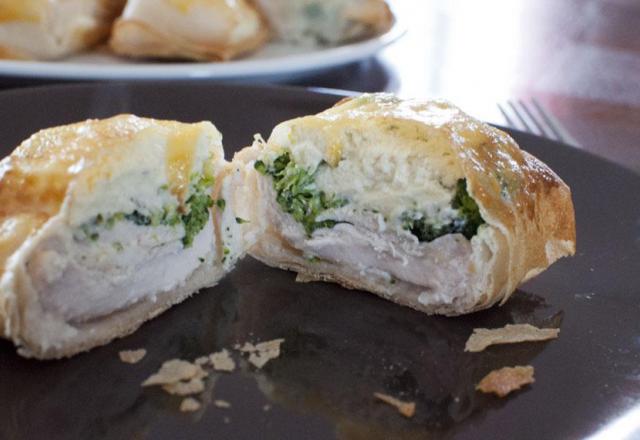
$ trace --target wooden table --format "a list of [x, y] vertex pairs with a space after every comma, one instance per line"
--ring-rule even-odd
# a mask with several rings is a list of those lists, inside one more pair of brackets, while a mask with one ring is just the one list
[[394, 0], [394, 7], [409, 30], [406, 36], [375, 59], [305, 79], [297, 84], [369, 91], [392, 91], [408, 97], [445, 97], [476, 116], [495, 123], [506, 123], [496, 104], [511, 99], [536, 99], [559, 121], [584, 149], [640, 172], [640, 0]]

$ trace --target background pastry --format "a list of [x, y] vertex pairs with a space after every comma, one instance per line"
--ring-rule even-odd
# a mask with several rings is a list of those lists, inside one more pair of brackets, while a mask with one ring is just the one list
[[508, 135], [470, 117], [444, 101], [403, 101], [390, 95], [379, 94], [350, 99], [318, 115], [291, 120], [276, 127], [267, 143], [258, 139], [251, 148], [239, 152], [233, 162], [247, 174], [245, 192], [253, 194], [251, 222], [262, 234], [250, 254], [269, 265], [299, 271], [299, 280], [332, 280], [348, 287], [371, 291], [385, 298], [428, 313], [456, 315], [482, 309], [507, 299], [520, 283], [536, 275], [559, 258], [575, 252], [575, 225], [570, 190], [546, 165], [520, 149]]
[[3, 0], [0, 3], [0, 58], [37, 59], [56, 59], [86, 49], [107, 38], [113, 21], [123, 8], [125, 0]]
[[365, 38], [384, 32], [390, 28], [393, 18], [388, 6], [384, 0], [253, 0], [256, 5], [267, 19], [277, 39], [289, 42], [311, 45], [315, 44], [334, 45], [347, 41]]
[[121, 18], [116, 21], [109, 44], [117, 54], [135, 57], [147, 57], [178, 58], [200, 60], [225, 60], [255, 49], [262, 45], [267, 37], [267, 31], [257, 11], [243, 0], [228, 1], [224, 0], [129, 0]]
[[222, 198], [230, 190], [222, 178], [227, 165], [224, 161], [220, 134], [211, 123], [183, 124], [124, 115], [101, 121], [93, 120], [39, 132], [26, 141], [0, 163], [0, 333], [20, 347], [20, 354], [42, 358], [69, 356], [132, 332], [140, 325], [201, 288], [214, 285], [243, 252], [241, 239], [236, 237], [240, 226]]

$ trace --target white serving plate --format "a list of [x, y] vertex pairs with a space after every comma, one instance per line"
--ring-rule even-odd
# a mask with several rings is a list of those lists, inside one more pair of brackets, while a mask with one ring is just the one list
[[296, 76], [365, 59], [375, 54], [404, 35], [406, 30], [396, 21], [393, 27], [385, 33], [366, 40], [329, 48], [308, 48], [279, 43], [268, 43], [260, 50], [242, 59], [223, 62], [182, 62], [136, 61], [115, 56], [103, 48], [57, 61], [30, 61], [0, 60], [0, 76], [10, 77], [73, 80], [140, 80], [211, 79], [236, 79], [270, 77]]

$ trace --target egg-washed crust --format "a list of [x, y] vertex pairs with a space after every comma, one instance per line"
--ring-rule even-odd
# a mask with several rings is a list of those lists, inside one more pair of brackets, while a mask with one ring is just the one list
[[[381, 7], [375, 3], [368, 3], [360, 8], [355, 8], [352, 10], [347, 9], [348, 19], [366, 25], [371, 31], [372, 35], [384, 33], [389, 30], [393, 24], [394, 20], [394, 16], [387, 2], [383, 0], [379, 0]], [[365, 38], [370, 35], [364, 35]]]
[[104, 11], [103, 15], [109, 20], [113, 20], [120, 16], [126, 4], [127, 0], [101, 0], [101, 5]]
[[0, 45], [0, 59], [26, 60], [30, 58], [23, 53], [18, 51], [6, 45]]
[[[342, 11], [345, 16], [344, 18], [351, 23], [350, 30], [354, 29], [359, 25], [364, 26], [364, 30], [351, 35], [347, 35], [340, 38], [341, 42], [346, 42], [365, 38], [386, 32], [391, 28], [394, 22], [394, 16], [387, 2], [383, 0], [373, 0], [364, 3], [360, 2], [351, 2], [347, 1], [344, 3], [349, 3]], [[276, 34], [279, 38], [286, 40], [289, 35], [284, 35], [283, 29], [290, 29], [282, 21], [282, 17], [277, 14], [269, 11], [270, 7], [263, 7], [260, 0], [250, 0], [249, 3], [253, 5], [260, 13], [264, 18], [265, 22], [269, 23], [272, 29], [272, 33]], [[302, 22], [304, 18], [296, 16], [296, 20]], [[266, 0], [272, 2], [275, 0]]]
[[[127, 0], [94, 0], [96, 5], [95, 12], [93, 18], [95, 22], [93, 26], [73, 30], [73, 38], [68, 47], [57, 48], [56, 53], [51, 53], [43, 58], [56, 58], [70, 54], [79, 51], [90, 48], [106, 40], [110, 33], [114, 21], [121, 13], [125, 5]], [[54, 47], [60, 43], [56, 41], [57, 36], [54, 35], [48, 27], [47, 8], [55, 8], [55, 5], [43, 5], [40, 10], [40, 16], [39, 21], [27, 21], [21, 22], [23, 26], [34, 26], [39, 27], [50, 47]], [[28, 50], [20, 50], [6, 43], [0, 46], [0, 59], [6, 59], [27, 60], [35, 58], [33, 53]]]
[[[289, 121], [283, 124], [323, 127], [328, 132], [341, 130], [347, 127], [356, 128], [395, 126], [394, 135], [399, 138], [393, 147], [397, 149], [413, 149], [431, 158], [435, 152], [453, 154], [466, 177], [468, 193], [476, 200], [484, 221], [495, 229], [495, 262], [491, 268], [482, 267], [477, 270], [492, 270], [488, 288], [473, 307], [462, 310], [452, 305], [425, 309], [415, 298], [403, 296], [397, 285], [385, 285], [364, 279], [356, 274], [350, 275], [340, 268], [330, 265], [307, 262], [292, 249], [285, 248], [279, 255], [275, 254], [273, 244], [265, 240], [278, 240], [268, 234], [250, 253], [269, 265], [295, 270], [310, 278], [337, 282], [345, 287], [364, 289], [401, 304], [429, 313], [457, 315], [487, 308], [496, 303], [506, 301], [519, 284], [537, 275], [558, 259], [575, 253], [575, 221], [570, 189], [547, 165], [521, 149], [509, 135], [467, 115], [456, 107], [444, 101], [401, 100], [388, 94], [368, 94], [355, 98], [346, 98], [330, 109], [317, 115]], [[325, 150], [324, 160], [330, 164], [336, 164], [334, 148]], [[403, 142], [404, 135], [407, 139], [424, 138], [427, 142]], [[256, 153], [238, 155], [240, 160], [250, 160]], [[269, 144], [266, 148], [280, 148]]]
[[[155, 128], [172, 129], [183, 127], [192, 127], [199, 130], [216, 129], [209, 123], [186, 124], [137, 117], [132, 115], [120, 115], [109, 119], [94, 120], [43, 130], [30, 137], [0, 162], [0, 279], [3, 287], [0, 291], [0, 334], [19, 343], [23, 306], [16, 294], [23, 276], [13, 274], [9, 283], [14, 288], [6, 289], [6, 272], [13, 256], [34, 237], [45, 224], [56, 216], [73, 193], [88, 191], [98, 182], [108, 177], [119, 168], [119, 163], [136, 148], [134, 138], [146, 130]], [[148, 305], [149, 319], [172, 305], [177, 300], [169, 294], [166, 305], [161, 301], [154, 305]], [[114, 333], [133, 332], [141, 323], [124, 322]], [[70, 351], [54, 351], [50, 353], [33, 352], [33, 356], [66, 356]], [[222, 161], [222, 151], [212, 159]], [[179, 288], [183, 298], [191, 294]]]
[[127, 0], [100, 0], [96, 19], [98, 24], [92, 29], [84, 33], [83, 40], [82, 49], [92, 47], [107, 40], [112, 30], [113, 25], [115, 21], [121, 14], [126, 4]]
[[128, 19], [128, 20], [117, 20], [109, 43], [113, 51], [120, 55], [139, 58], [164, 58], [191, 59], [200, 61], [213, 60], [224, 61], [254, 50], [266, 42], [268, 34], [264, 28], [251, 38], [234, 45], [226, 42], [202, 44], [184, 39], [174, 34], [169, 36], [145, 23], [140, 21]]
[[169, 34], [142, 21], [134, 18], [119, 18], [114, 24], [109, 44], [112, 50], [119, 55], [140, 58], [165, 58], [188, 59], [200, 61], [215, 60], [224, 61], [255, 50], [263, 45], [269, 37], [269, 32], [263, 21], [262, 17], [256, 12], [256, 18], [259, 22], [259, 29], [251, 38], [247, 38], [235, 44], [228, 41], [205, 41], [198, 42], [183, 38], [176, 34]]
[[87, 33], [84, 37], [86, 46], [89, 47], [95, 44], [106, 40], [110, 33], [114, 22], [121, 14], [126, 4], [127, 0], [99, 0], [96, 11], [96, 17], [97, 25], [93, 31]]

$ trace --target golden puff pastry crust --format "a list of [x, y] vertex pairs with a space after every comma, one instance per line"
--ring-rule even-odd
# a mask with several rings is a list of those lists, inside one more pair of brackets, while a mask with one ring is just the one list
[[[76, 124], [44, 130], [33, 135], [0, 163], [0, 335], [14, 342], [22, 355], [44, 359], [70, 356], [132, 333], [143, 323], [202, 288], [213, 285], [230, 269], [243, 251], [241, 244], [232, 236], [238, 227], [231, 211], [214, 207], [214, 199], [226, 195], [230, 188], [220, 177], [226, 172], [220, 134], [211, 123], [185, 124], [123, 115], [104, 120], [91, 120]], [[226, 230], [223, 253], [220, 229]]]
[[383, 33], [389, 29], [393, 22], [393, 16], [390, 9], [384, 0], [252, 0], [256, 6], [266, 18], [276, 39], [297, 44], [316, 45], [337, 45], [342, 43], [369, 37]]
[[251, 51], [263, 45], [268, 36], [268, 31], [256, 10], [244, 0], [230, 2], [225, 0], [129, 0], [121, 18], [116, 21], [109, 44], [114, 52], [121, 55], [132, 57], [189, 59], [196, 60], [227, 60]]
[[0, 4], [0, 58], [41, 60], [61, 58], [89, 48], [105, 40], [109, 35], [113, 21], [121, 12], [126, 0], [3, 0]]
[[[547, 165], [521, 149], [509, 135], [471, 117], [445, 101], [402, 100], [387, 94], [373, 94], [344, 100], [326, 112], [285, 122], [276, 127], [267, 143], [260, 140], [235, 156], [234, 163], [247, 174], [245, 192], [254, 195], [252, 221], [261, 232], [260, 239], [249, 253], [270, 265], [299, 272], [300, 281], [335, 281], [349, 288], [367, 290], [395, 302], [431, 314], [457, 315], [487, 308], [496, 303], [506, 301], [518, 285], [543, 271], [556, 260], [575, 253], [575, 221], [570, 189]], [[329, 205], [306, 234], [295, 218], [296, 205], [285, 214], [283, 207], [297, 197], [281, 185], [276, 193], [272, 171], [276, 158], [282, 161], [283, 151], [295, 167], [287, 171], [290, 186], [301, 182], [290, 177], [302, 169], [313, 175], [315, 182], [301, 191], [311, 198], [314, 190], [322, 189], [324, 200], [342, 200]], [[463, 183], [468, 196], [474, 200], [484, 223], [472, 234], [451, 232], [420, 242], [406, 222], [431, 216], [435, 225], [455, 225], [460, 207], [451, 205], [455, 190]], [[420, 215], [407, 216], [424, 209]]]

